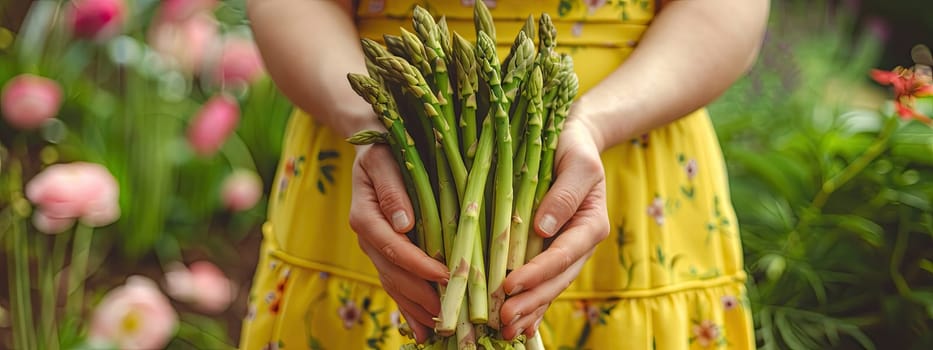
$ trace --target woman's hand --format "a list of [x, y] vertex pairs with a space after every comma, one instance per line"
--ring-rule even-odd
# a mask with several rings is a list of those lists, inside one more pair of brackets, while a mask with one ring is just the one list
[[549, 247], [522, 267], [510, 273], [503, 285], [504, 289], [510, 296], [502, 307], [500, 316], [506, 326], [502, 330], [504, 337], [511, 338], [523, 333], [530, 337], [535, 332], [548, 306], [576, 277], [586, 261], [592, 254], [597, 244], [608, 236], [610, 228], [606, 204], [605, 177], [599, 151], [590, 128], [580, 119], [568, 119], [560, 136], [555, 157], [555, 182], [543, 200], [535, 216], [535, 231], [544, 238], [559, 234]]
[[426, 341], [440, 308], [439, 297], [428, 281], [446, 283], [449, 274], [446, 266], [428, 256], [404, 235], [415, 225], [412, 206], [406, 192], [397, 163], [387, 145], [358, 146], [352, 172], [353, 186], [349, 219], [351, 228], [357, 233], [359, 244], [378, 270], [383, 288], [396, 302], [401, 312], [412, 328], [419, 343]]

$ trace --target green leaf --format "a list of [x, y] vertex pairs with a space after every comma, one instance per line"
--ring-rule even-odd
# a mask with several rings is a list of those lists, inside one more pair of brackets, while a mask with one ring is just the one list
[[867, 218], [856, 215], [828, 215], [824, 214], [822, 218], [827, 221], [838, 226], [846, 231], [854, 234], [867, 243], [874, 247], [881, 247], [883, 243], [884, 228], [877, 223]]

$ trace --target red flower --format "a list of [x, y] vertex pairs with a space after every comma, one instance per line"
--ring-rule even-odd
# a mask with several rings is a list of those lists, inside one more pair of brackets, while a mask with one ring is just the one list
[[872, 70], [871, 75], [874, 80], [883, 85], [890, 85], [894, 88], [895, 96], [895, 107], [898, 114], [902, 119], [908, 120], [913, 119], [929, 124], [933, 121], [928, 117], [920, 113], [913, 109], [914, 101], [916, 97], [933, 96], [933, 85], [920, 74], [916, 74], [914, 69], [908, 69], [901, 67], [896, 67], [893, 71]]

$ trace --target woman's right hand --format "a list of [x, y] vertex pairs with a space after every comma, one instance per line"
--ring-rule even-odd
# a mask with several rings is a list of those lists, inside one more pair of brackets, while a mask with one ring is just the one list
[[360, 246], [372, 261], [378, 271], [383, 288], [396, 302], [401, 312], [415, 333], [417, 343], [424, 343], [435, 323], [434, 319], [440, 311], [440, 299], [430, 282], [446, 283], [450, 273], [445, 265], [431, 258], [404, 235], [414, 227], [414, 216], [412, 206], [404, 185], [399, 168], [388, 146], [379, 144], [357, 147], [352, 174], [352, 195], [349, 219], [350, 226], [357, 233]]

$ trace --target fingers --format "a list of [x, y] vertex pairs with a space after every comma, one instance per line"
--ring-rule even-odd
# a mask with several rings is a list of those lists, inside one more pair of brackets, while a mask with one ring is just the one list
[[421, 344], [425, 343], [430, 335], [429, 328], [417, 322], [413, 321], [412, 317], [408, 315], [406, 311], [402, 310], [400, 312], [408, 323], [408, 325], [414, 333], [416, 343]]
[[[550, 237], [556, 234], [560, 229], [578, 210], [581, 204], [596, 185], [604, 179], [604, 171], [598, 152], [593, 149], [588, 152], [569, 151], [561, 153], [556, 161], [555, 181], [543, 199], [535, 215], [535, 232], [544, 237]], [[582, 149], [593, 148], [581, 145]], [[566, 138], [562, 137], [560, 141], [564, 142]], [[566, 147], [574, 147], [572, 144]]]
[[383, 215], [391, 224], [393, 229], [399, 233], [406, 233], [414, 227], [413, 209], [405, 188], [399, 168], [388, 148], [382, 145], [375, 145], [369, 150], [367, 155], [360, 159], [360, 165], [371, 182], [380, 209]]
[[608, 236], [610, 227], [605, 207], [604, 191], [602, 187], [605, 183], [600, 183], [584, 202], [579, 211], [561, 234], [553, 241], [551, 245], [540, 254], [508, 275], [503, 285], [504, 290], [511, 295], [526, 290], [535, 288], [540, 284], [559, 276], [574, 265], [591, 254], [595, 246]]
[[502, 334], [505, 339], [513, 339], [519, 335], [523, 334], [527, 337], [532, 337], [537, 330], [544, 315], [548, 308], [549, 304], [544, 304], [535, 309], [529, 314], [521, 316], [505, 327], [501, 330]]
[[[409, 241], [406, 236], [396, 233], [384, 216], [379, 215], [382, 210], [381, 205], [377, 198], [375, 183], [381, 181], [367, 176], [364, 171], [355, 166], [354, 173], [354, 192], [351, 204], [349, 219], [350, 226], [358, 235], [361, 241], [366, 241], [379, 254], [369, 254], [371, 258], [377, 255], [384, 257], [387, 261], [408, 271], [425, 280], [445, 283], [449, 276], [446, 266], [436, 260], [429, 257], [420, 249]], [[382, 187], [384, 192], [389, 187]]]
[[537, 328], [537, 324], [551, 302], [569, 286], [582, 268], [586, 261], [585, 257], [575, 262], [566, 270], [554, 278], [543, 283], [534, 288], [508, 298], [500, 311], [501, 318], [506, 325], [503, 329], [503, 334], [510, 338], [525, 332], [531, 334]]
[[385, 291], [405, 310], [418, 321], [426, 325], [433, 325], [435, 316], [440, 312], [440, 302], [437, 294], [430, 284], [398, 266], [391, 263], [375, 251], [374, 247], [363, 240], [359, 240], [363, 250], [369, 255], [380, 274], [380, 280]]

